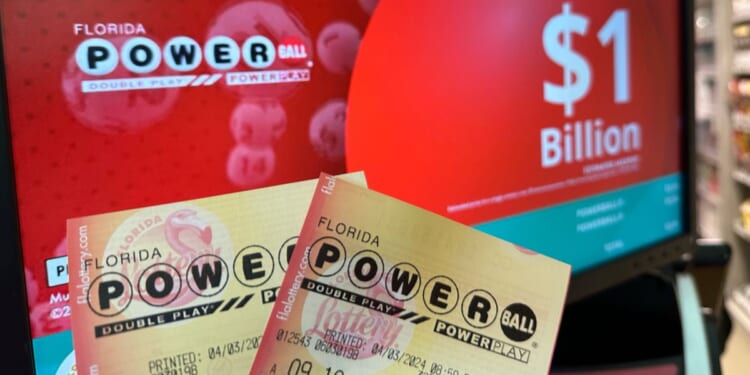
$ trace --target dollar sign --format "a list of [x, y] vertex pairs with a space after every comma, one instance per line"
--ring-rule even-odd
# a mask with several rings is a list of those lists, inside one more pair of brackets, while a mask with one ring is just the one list
[[[563, 67], [563, 86], [544, 81], [544, 98], [548, 103], [563, 104], [565, 116], [570, 117], [574, 114], [573, 104], [583, 98], [589, 92], [591, 81], [591, 73], [589, 64], [586, 59], [573, 50], [571, 34], [576, 33], [580, 35], [585, 35], [588, 24], [588, 18], [571, 12], [571, 7], [569, 3], [564, 3], [562, 13], [551, 18], [544, 27], [543, 34], [543, 43], [545, 51], [549, 58]], [[575, 76], [575, 82], [572, 81]]]

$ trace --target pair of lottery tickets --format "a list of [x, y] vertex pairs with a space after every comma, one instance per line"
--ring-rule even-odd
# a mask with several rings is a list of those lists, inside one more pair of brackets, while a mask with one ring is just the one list
[[322, 174], [319, 179], [242, 192], [67, 220], [67, 239], [70, 274], [70, 296], [77, 372], [89, 375], [143, 374], [152, 375], [310, 375], [410, 374], [414, 375], [547, 374], [570, 276], [570, 266], [366, 188], [363, 172], [336, 176]]

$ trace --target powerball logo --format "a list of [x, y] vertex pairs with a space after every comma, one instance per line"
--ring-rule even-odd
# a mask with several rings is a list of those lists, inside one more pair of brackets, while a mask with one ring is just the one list
[[[203, 45], [188, 36], [175, 36], [162, 45], [147, 36], [118, 37], [115, 42], [99, 37], [89, 38], [80, 43], [75, 52], [75, 61], [78, 69], [87, 76], [81, 82], [81, 90], [85, 93], [157, 89], [196, 86], [210, 86], [222, 81], [227, 86], [274, 84], [309, 81], [312, 59], [307, 47], [300, 37], [290, 36], [284, 37], [276, 44], [265, 35], [254, 35], [239, 41], [221, 35], [208, 38]], [[127, 70], [129, 78], [122, 78], [122, 69]], [[282, 63], [274, 65], [277, 61]]]

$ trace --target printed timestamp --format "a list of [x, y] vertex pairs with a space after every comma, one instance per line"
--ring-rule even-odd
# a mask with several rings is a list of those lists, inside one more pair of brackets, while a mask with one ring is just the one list
[[438, 363], [432, 363], [428, 372], [423, 370], [419, 371], [417, 375], [469, 375], [471, 374], [461, 371], [461, 370]]
[[419, 370], [421, 374], [426, 368], [427, 361], [425, 358], [397, 349], [380, 345], [376, 343], [372, 347], [371, 355], [376, 355], [400, 364]]
[[244, 339], [231, 341], [220, 345], [210, 346], [207, 351], [208, 358], [212, 360], [217, 358], [221, 358], [235, 355], [259, 349], [259, 347], [262, 336], [257, 336]]

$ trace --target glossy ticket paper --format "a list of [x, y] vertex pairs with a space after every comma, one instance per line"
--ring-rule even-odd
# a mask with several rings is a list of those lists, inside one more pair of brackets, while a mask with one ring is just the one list
[[487, 374], [547, 374], [557, 333], [570, 275], [569, 266], [406, 203], [324, 174], [319, 182], [296, 248], [293, 254], [250, 375], [292, 374], [355, 375], [384, 374], [444, 375]]
[[[290, 257], [311, 201], [317, 179], [301, 182], [201, 199], [67, 220], [67, 237], [70, 261], [70, 286], [74, 345], [78, 371], [82, 374], [213, 375], [247, 374], [255, 355]], [[365, 185], [364, 173], [344, 175], [344, 179]]]

